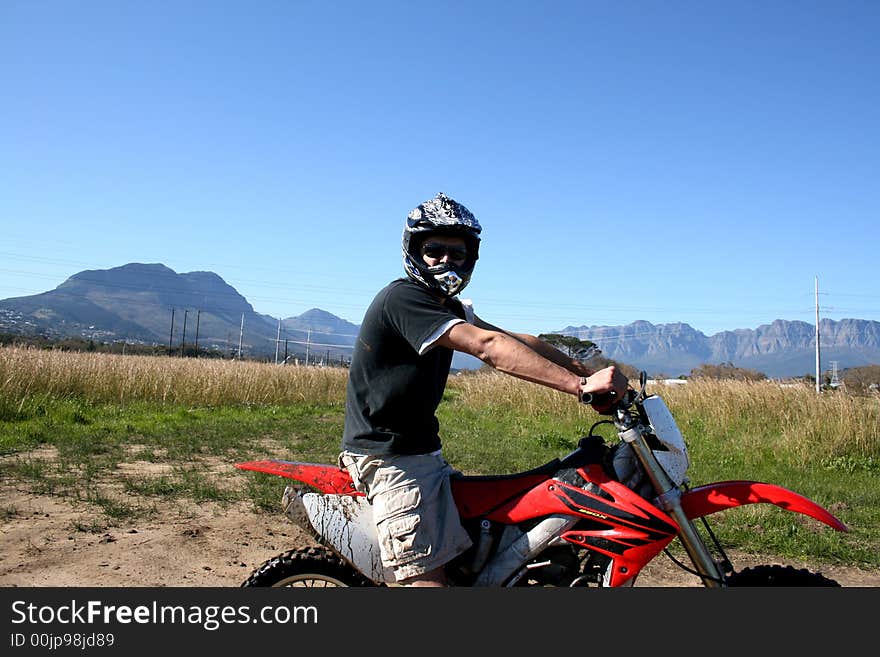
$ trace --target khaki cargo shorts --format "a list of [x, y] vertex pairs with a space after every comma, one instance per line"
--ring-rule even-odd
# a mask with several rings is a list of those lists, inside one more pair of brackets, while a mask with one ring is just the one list
[[439, 453], [433, 454], [397, 456], [376, 456], [342, 452], [339, 457], [339, 466], [347, 469], [353, 478], [356, 489], [365, 494], [371, 505], [379, 539], [380, 555], [384, 565], [393, 569], [397, 581], [424, 574], [442, 566], [469, 548], [472, 543], [461, 523], [451, 490], [450, 476], [458, 473]]

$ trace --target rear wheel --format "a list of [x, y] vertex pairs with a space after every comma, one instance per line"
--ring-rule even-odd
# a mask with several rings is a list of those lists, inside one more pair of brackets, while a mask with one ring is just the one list
[[731, 587], [840, 587], [839, 583], [819, 573], [811, 572], [805, 569], [796, 569], [792, 566], [770, 565], [763, 565], [749, 568], [734, 573], [727, 578], [727, 585]]
[[288, 551], [266, 561], [251, 574], [241, 587], [294, 587], [317, 588], [350, 587], [371, 587], [376, 585], [357, 571], [333, 552], [324, 547], [308, 547]]

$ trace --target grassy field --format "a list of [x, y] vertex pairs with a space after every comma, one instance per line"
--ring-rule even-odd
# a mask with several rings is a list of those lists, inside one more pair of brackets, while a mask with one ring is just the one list
[[[108, 523], [151, 512], [158, 505], [181, 498], [219, 501], [252, 500], [257, 510], [277, 513], [282, 480], [233, 469], [233, 462], [271, 457], [305, 461], [334, 462], [342, 432], [346, 371], [242, 362], [50, 351], [7, 347], [0, 349], [0, 476], [1, 482], [101, 507]], [[880, 568], [880, 398], [851, 396], [839, 391], [818, 394], [810, 387], [784, 388], [772, 382], [691, 381], [686, 385], [654, 388], [667, 402], [689, 444], [692, 464], [689, 474], [692, 485], [730, 479], [752, 479], [784, 485], [827, 507], [853, 530], [843, 535], [806, 518], [768, 505], [751, 505], [712, 516], [713, 526], [728, 548], [835, 564]], [[602, 417], [565, 395], [491, 372], [453, 376], [439, 412], [446, 457], [466, 473], [505, 473], [528, 469], [567, 453]], [[599, 425], [596, 430], [612, 441], [611, 426]], [[0, 516], [17, 512], [0, 499]]]

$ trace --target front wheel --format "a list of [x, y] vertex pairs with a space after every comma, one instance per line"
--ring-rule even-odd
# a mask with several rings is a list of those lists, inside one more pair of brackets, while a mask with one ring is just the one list
[[819, 573], [811, 572], [805, 569], [796, 569], [792, 566], [770, 565], [762, 565], [749, 568], [734, 573], [727, 577], [726, 582], [729, 587], [840, 587], [839, 583]]
[[308, 547], [288, 551], [266, 561], [251, 574], [241, 587], [296, 587], [319, 588], [346, 587], [371, 587], [376, 585], [352, 567], [333, 552], [323, 547]]

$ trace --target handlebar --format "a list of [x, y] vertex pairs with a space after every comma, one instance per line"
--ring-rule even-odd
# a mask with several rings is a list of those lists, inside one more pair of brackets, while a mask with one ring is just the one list
[[598, 411], [602, 414], [613, 415], [618, 411], [624, 412], [633, 404], [637, 401], [643, 399], [646, 395], [647, 373], [642, 371], [639, 378], [639, 390], [629, 386], [622, 396], [618, 395], [615, 391], [611, 391], [604, 393], [580, 393], [578, 398], [580, 403], [592, 405]]
[[637, 401], [644, 398], [644, 385], [640, 392], [630, 386], [622, 396], [618, 395], [614, 390], [606, 393], [584, 393], [579, 397], [579, 401], [584, 404], [592, 405], [600, 414], [607, 415], [616, 415], [618, 411], [624, 412]]

